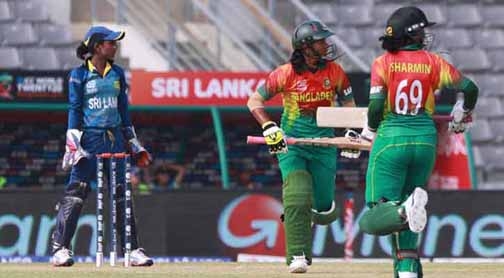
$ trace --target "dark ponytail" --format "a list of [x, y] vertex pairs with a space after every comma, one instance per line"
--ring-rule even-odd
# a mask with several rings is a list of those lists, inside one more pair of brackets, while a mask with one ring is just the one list
[[93, 55], [94, 53], [94, 48], [99, 44], [103, 42], [105, 36], [102, 34], [96, 33], [98, 34], [93, 34], [87, 41], [87, 45], [83, 42], [77, 47], [76, 52], [77, 57], [83, 60], [84, 60], [89, 56]]
[[410, 33], [406, 35], [404, 35], [399, 38], [389, 37], [381, 37], [380, 39], [382, 42], [382, 48], [387, 51], [391, 52], [395, 52], [399, 50], [401, 48], [411, 44], [419, 43], [423, 44], [424, 33], [422, 28], [421, 32], [414, 33]]
[[88, 53], [89, 55], [90, 53], [88, 48], [83, 42], [77, 47], [76, 52], [76, 56], [80, 59], [85, 60]]
[[296, 51], [295, 49], [290, 58], [290, 62], [294, 69], [294, 71], [298, 74], [300, 74], [307, 70], [307, 68], [304, 56], [301, 50], [297, 49]]

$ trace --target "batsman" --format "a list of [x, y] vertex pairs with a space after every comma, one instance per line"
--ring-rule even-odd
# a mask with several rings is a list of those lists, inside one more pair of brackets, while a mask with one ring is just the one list
[[379, 38], [385, 53], [374, 60], [371, 71], [371, 84], [367, 123], [361, 134], [364, 139], [374, 140], [367, 167], [365, 200], [370, 209], [362, 216], [359, 224], [362, 231], [375, 235], [391, 235], [394, 264], [394, 278], [422, 278], [423, 274], [418, 252], [418, 234], [425, 228], [427, 221], [427, 213], [425, 207], [429, 198], [425, 189], [434, 166], [436, 154], [437, 132], [432, 116], [435, 110], [435, 91], [445, 88], [451, 88], [463, 94], [463, 98], [456, 101], [451, 114], [453, 118], [448, 126], [449, 130], [457, 133], [465, 131], [467, 123], [476, 104], [478, 93], [477, 86], [441, 57], [425, 49], [431, 40], [425, 29], [435, 24], [427, 19], [423, 11], [416, 7], [410, 6], [397, 9], [387, 21], [384, 35]]
[[[77, 56], [84, 60], [82, 64], [71, 71], [69, 79], [69, 99], [68, 128], [66, 134], [66, 150], [62, 164], [63, 170], [70, 170], [69, 181], [65, 188], [63, 196], [59, 202], [56, 226], [53, 236], [52, 249], [53, 253], [52, 262], [54, 266], [70, 266], [74, 263], [70, 244], [75, 232], [81, 211], [93, 184], [96, 184], [96, 154], [105, 153], [120, 153], [130, 150], [139, 166], [147, 166], [151, 161], [151, 156], [139, 142], [137, 138], [129, 115], [125, 76], [123, 69], [112, 62], [117, 49], [117, 42], [125, 36], [125, 32], [115, 32], [103, 26], [96, 26], [90, 28], [82, 42], [77, 49]], [[124, 247], [124, 187], [125, 179], [124, 175], [118, 175], [117, 180], [116, 195], [118, 227], [119, 234]], [[131, 235], [132, 240], [131, 265], [152, 265], [153, 261], [145, 255], [143, 249], [138, 247], [135, 219], [132, 212]], [[124, 173], [124, 164], [118, 164], [118, 173]]]
[[[291, 273], [305, 273], [312, 260], [312, 224], [328, 225], [339, 217], [339, 212], [334, 201], [336, 162], [336, 147], [306, 146], [295, 145], [287, 147], [285, 137], [305, 138], [314, 137], [334, 137], [334, 130], [330, 128], [319, 128], [316, 123], [316, 108], [323, 106], [334, 106], [338, 104], [343, 106], [354, 107], [355, 105], [349, 81], [341, 66], [334, 61], [337, 57], [336, 48], [330, 38], [333, 34], [325, 25], [318, 21], [307, 21], [296, 27], [292, 37], [293, 52], [289, 62], [278, 67], [269, 74], [264, 85], [250, 96], [247, 105], [252, 114], [261, 127], [271, 154], [277, 154], [283, 182], [282, 192], [284, 211], [284, 223], [286, 238], [286, 261]], [[283, 111], [279, 127], [264, 110], [264, 103], [279, 94], [283, 97]]]

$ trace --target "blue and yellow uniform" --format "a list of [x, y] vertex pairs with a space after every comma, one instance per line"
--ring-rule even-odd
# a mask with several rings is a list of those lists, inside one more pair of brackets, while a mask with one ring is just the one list
[[[68, 129], [76, 129], [83, 130], [81, 145], [92, 157], [79, 163], [72, 168], [68, 185], [80, 182], [93, 183], [96, 178], [96, 163], [95, 154], [126, 152], [124, 137], [122, 133], [122, 128], [132, 126], [128, 108], [128, 98], [126, 92], [125, 74], [122, 68], [113, 64], [107, 63], [103, 76], [97, 71], [89, 59], [84, 64], [70, 72], [69, 87], [69, 106]], [[118, 182], [122, 183], [125, 178], [119, 175]], [[118, 171], [123, 170], [119, 167]]]
[[[69, 266], [73, 264], [70, 248], [70, 243], [74, 235], [81, 210], [93, 184], [96, 184], [96, 154], [105, 153], [118, 153], [127, 152], [127, 145], [133, 156], [143, 151], [146, 158], [150, 159], [148, 152], [139, 144], [133, 128], [128, 110], [128, 100], [124, 70], [112, 62], [116, 49], [115, 41], [121, 40], [124, 36], [124, 32], [114, 32], [102, 26], [91, 27], [77, 51], [77, 56], [84, 60], [83, 64], [73, 69], [69, 77], [69, 105], [67, 139], [67, 148], [63, 162], [63, 169], [71, 167], [68, 184], [66, 185], [64, 195], [59, 204], [56, 226], [53, 236], [53, 264], [59, 266]], [[124, 237], [124, 196], [124, 163], [117, 163], [116, 195], [117, 221], [117, 227], [121, 242], [121, 246], [125, 246]], [[134, 265], [152, 265], [152, 260], [146, 256], [138, 246], [135, 219], [132, 209], [131, 218], [131, 249], [136, 251], [131, 254], [142, 254], [138, 256], [131, 255]], [[98, 71], [95, 65], [105, 65], [103, 72]], [[81, 156], [77, 159], [72, 159], [76, 152]], [[148, 165], [149, 160], [144, 165]]]

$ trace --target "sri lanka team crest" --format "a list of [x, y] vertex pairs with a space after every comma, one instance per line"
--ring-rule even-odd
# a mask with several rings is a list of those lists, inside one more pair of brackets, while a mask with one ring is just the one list
[[284, 229], [280, 217], [283, 211], [282, 205], [277, 199], [265, 194], [247, 194], [236, 198], [226, 205], [219, 216], [218, 225], [218, 235], [220, 240], [226, 247], [228, 254], [233, 256], [239, 253], [262, 254], [282, 256], [285, 254]]

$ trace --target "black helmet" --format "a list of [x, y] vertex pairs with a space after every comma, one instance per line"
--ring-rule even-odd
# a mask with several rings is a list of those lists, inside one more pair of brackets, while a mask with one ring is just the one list
[[292, 43], [293, 49], [301, 49], [304, 44], [310, 44], [315, 41], [327, 38], [334, 34], [333, 32], [329, 30], [327, 26], [318, 21], [311, 20], [302, 23], [296, 27], [292, 37]]
[[413, 6], [408, 6], [406, 7], [402, 7], [398, 9], [391, 15], [387, 21], [386, 27], [384, 35], [379, 38], [380, 41], [389, 40], [397, 40], [409, 38], [412, 38], [420, 34], [423, 34], [423, 29], [427, 27], [431, 26], [435, 24], [435, 22], [429, 22], [425, 14], [422, 10], [417, 7]]
[[[293, 33], [292, 38], [292, 46], [294, 50], [302, 51], [306, 47], [311, 47], [312, 43], [319, 40], [327, 39], [334, 34], [328, 27], [319, 21], [314, 20], [310, 20], [302, 23], [296, 27]], [[332, 43], [328, 43], [328, 48], [326, 53], [321, 57], [325, 60], [334, 60], [336, 57], [336, 46]]]

